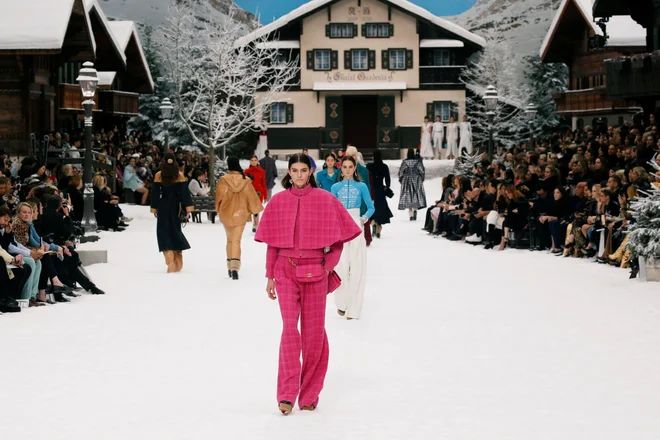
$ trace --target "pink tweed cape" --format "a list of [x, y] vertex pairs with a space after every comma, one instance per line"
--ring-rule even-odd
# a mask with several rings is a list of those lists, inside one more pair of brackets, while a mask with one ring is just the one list
[[[254, 241], [265, 243], [271, 246], [282, 249], [289, 249], [295, 247], [294, 234], [296, 230], [296, 216], [299, 215], [298, 240], [298, 248], [304, 250], [323, 249], [337, 243], [345, 243], [359, 236], [362, 232], [340, 201], [330, 193], [313, 187], [310, 191], [305, 189], [301, 190], [293, 189], [281, 192], [272, 197], [263, 214]], [[300, 191], [300, 195], [294, 195], [291, 191]]]

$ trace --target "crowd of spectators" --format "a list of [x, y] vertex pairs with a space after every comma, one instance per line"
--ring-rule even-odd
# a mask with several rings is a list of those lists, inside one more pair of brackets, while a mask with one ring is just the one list
[[635, 221], [630, 212], [630, 201], [637, 197], [645, 197], [651, 185], [660, 187], [660, 136], [654, 115], [646, 123], [629, 121], [620, 127], [609, 127], [600, 134], [590, 127], [558, 133], [545, 140], [514, 145], [500, 153], [491, 163], [485, 155], [463, 166], [465, 171], [443, 178], [443, 195], [427, 211], [424, 229], [434, 236], [500, 250], [510, 247], [544, 250], [558, 256], [595, 259], [599, 263], [631, 268], [631, 277], [636, 277], [638, 266], [627, 247], [627, 225]]

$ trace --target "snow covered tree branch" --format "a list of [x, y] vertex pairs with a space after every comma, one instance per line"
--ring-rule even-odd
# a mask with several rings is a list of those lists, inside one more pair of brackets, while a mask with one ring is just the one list
[[[255, 20], [250, 26], [236, 20], [238, 9], [232, 5], [226, 17], [222, 17], [210, 9], [207, 3], [194, 0], [180, 0], [171, 5], [169, 22], [162, 30], [161, 46], [167, 72], [174, 89], [174, 101], [178, 115], [197, 144], [210, 153], [212, 170], [214, 166], [216, 150], [222, 149], [222, 157], [226, 160], [226, 148], [235, 139], [242, 134], [255, 128], [269, 111], [271, 105], [281, 93], [296, 85], [299, 71], [299, 60], [282, 57], [269, 41], [267, 34], [246, 45], [238, 44], [241, 37], [259, 25]], [[259, 91], [259, 100], [254, 98]]]
[[473, 141], [476, 146], [483, 149], [488, 143], [488, 117], [483, 95], [489, 85], [493, 85], [497, 90], [500, 97], [494, 120], [494, 137], [496, 144], [501, 143], [508, 146], [518, 141], [520, 136], [520, 132], [527, 129], [527, 123], [524, 110], [527, 104], [528, 91], [517, 73], [519, 66], [519, 61], [511, 48], [510, 44], [497, 35], [493, 30], [484, 35], [487, 44], [483, 51], [470, 60], [468, 68], [464, 70], [461, 80], [465, 83], [468, 90], [467, 106], [470, 112], [469, 116], [475, 129], [473, 133]]

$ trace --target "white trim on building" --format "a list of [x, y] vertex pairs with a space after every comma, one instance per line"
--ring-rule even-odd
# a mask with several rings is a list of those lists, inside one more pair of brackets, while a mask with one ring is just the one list
[[426, 39], [420, 41], [420, 48], [464, 48], [464, 44], [461, 40], [447, 39]]
[[323, 82], [315, 82], [313, 85], [313, 91], [375, 91], [398, 90], [407, 90], [407, 83], [403, 82], [333, 82], [329, 83]]
[[294, 40], [281, 40], [279, 41], [260, 42], [255, 46], [259, 49], [300, 49], [300, 41]]

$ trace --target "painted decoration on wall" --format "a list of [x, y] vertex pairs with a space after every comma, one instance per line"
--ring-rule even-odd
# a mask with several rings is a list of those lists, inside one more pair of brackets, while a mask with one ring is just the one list
[[[309, 0], [280, 0], [276, 1], [270, 0], [235, 0], [235, 3], [241, 8], [258, 15], [262, 24], [268, 24], [304, 4], [309, 2]], [[420, 6], [439, 16], [447, 16], [459, 14], [474, 6], [477, 0], [445, 0], [440, 2], [436, 0], [411, 0], [411, 2]]]

